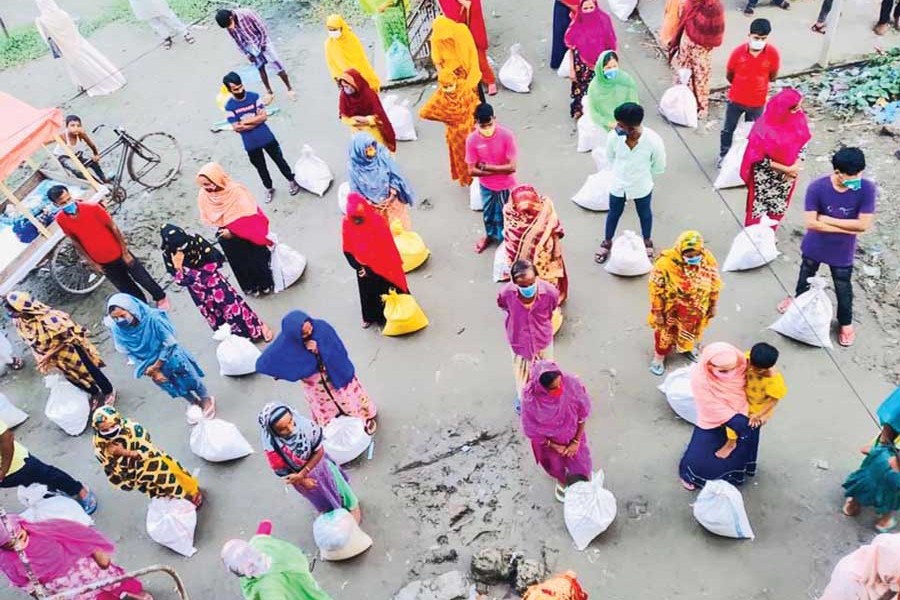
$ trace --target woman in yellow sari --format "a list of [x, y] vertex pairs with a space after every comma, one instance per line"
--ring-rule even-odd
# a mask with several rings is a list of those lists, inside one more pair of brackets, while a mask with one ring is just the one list
[[439, 75], [444, 71], [455, 74], [457, 78], [463, 80], [464, 87], [473, 90], [477, 90], [482, 78], [482, 74], [479, 65], [478, 52], [472, 34], [466, 25], [454, 21], [443, 15], [439, 15], [433, 22], [431, 40], [431, 57]]
[[377, 94], [380, 90], [380, 80], [371, 65], [368, 59], [361, 41], [341, 15], [333, 14], [327, 18], [326, 23], [328, 38], [325, 42], [325, 55], [328, 68], [333, 79], [337, 80], [346, 72], [352, 69], [357, 71], [365, 78], [372, 90]]
[[464, 187], [473, 183], [466, 161], [466, 141], [474, 126], [474, 112], [479, 100], [475, 91], [464, 85], [464, 81], [451, 72], [446, 70], [438, 73], [438, 89], [420, 110], [419, 116], [423, 119], [441, 122], [446, 126], [445, 135], [449, 156], [451, 178]]

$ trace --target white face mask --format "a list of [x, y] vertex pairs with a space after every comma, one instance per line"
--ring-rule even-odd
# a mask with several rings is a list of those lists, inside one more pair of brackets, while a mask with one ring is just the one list
[[765, 40], [751, 39], [749, 41], [749, 49], [756, 51], [762, 51], [765, 47], [767, 42]]
[[332, 39], [336, 39], [340, 37], [342, 31], [338, 30], [328, 30], [328, 34]]

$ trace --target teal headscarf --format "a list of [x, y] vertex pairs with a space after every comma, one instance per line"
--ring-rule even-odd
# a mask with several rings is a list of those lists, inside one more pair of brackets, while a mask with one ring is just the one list
[[611, 79], [606, 78], [603, 73], [603, 66], [611, 58], [618, 60], [618, 56], [612, 49], [602, 53], [597, 60], [594, 77], [589, 86], [586, 98], [587, 102], [586, 111], [591, 117], [595, 124], [607, 130], [611, 130], [610, 123], [614, 121], [614, 112], [617, 107], [627, 102], [639, 103], [637, 87], [633, 78], [620, 69], [615, 77]]
[[136, 364], [135, 377], [140, 378], [147, 368], [169, 352], [170, 348], [177, 345], [176, 332], [166, 312], [154, 308], [128, 294], [118, 293], [110, 297], [107, 303], [107, 315], [115, 306], [124, 309], [135, 317], [136, 322], [130, 324], [116, 322], [110, 318], [105, 321], [112, 333], [116, 349], [130, 357]]
[[878, 408], [877, 415], [882, 426], [888, 425], [893, 429], [895, 433], [900, 434], [900, 386], [891, 395], [886, 398]]

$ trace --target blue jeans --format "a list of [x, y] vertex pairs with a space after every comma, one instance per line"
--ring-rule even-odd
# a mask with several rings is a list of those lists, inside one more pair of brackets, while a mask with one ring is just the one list
[[[626, 201], [626, 197], [621, 197], [610, 194], [610, 208], [606, 218], [605, 229], [605, 241], [610, 242], [613, 240], [620, 219], [624, 211]], [[651, 239], [652, 229], [652, 213], [651, 209], [652, 191], [648, 195], [634, 200], [640, 223], [642, 236], [646, 240]]]

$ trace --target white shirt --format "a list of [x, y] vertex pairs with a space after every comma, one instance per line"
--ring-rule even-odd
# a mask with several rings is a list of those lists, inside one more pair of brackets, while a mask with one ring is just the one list
[[609, 194], [634, 200], [643, 198], [653, 191], [653, 178], [665, 172], [666, 160], [665, 148], [661, 137], [649, 127], [643, 127], [641, 136], [633, 149], [628, 147], [625, 136], [620, 136], [613, 130], [609, 132], [607, 142], [607, 159], [612, 166], [614, 181]]

